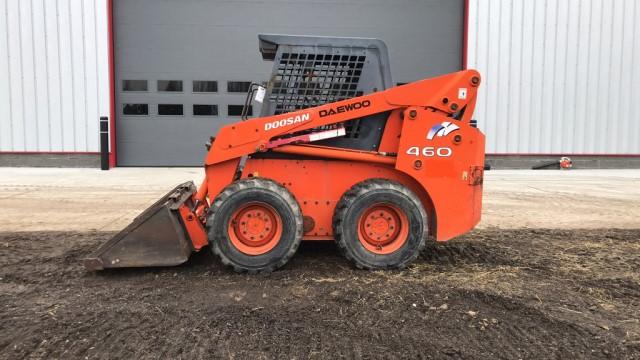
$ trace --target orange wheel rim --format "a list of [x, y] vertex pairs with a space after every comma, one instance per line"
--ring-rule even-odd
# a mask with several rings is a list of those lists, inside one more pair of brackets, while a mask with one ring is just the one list
[[389, 254], [394, 252], [404, 245], [408, 239], [409, 229], [409, 223], [407, 215], [395, 205], [383, 203], [384, 204], [375, 204], [366, 209], [360, 217], [358, 221], [358, 237], [360, 242], [367, 250], [377, 254]]
[[230, 219], [228, 227], [228, 235], [234, 247], [241, 252], [248, 255], [262, 255], [272, 250], [280, 241], [282, 234], [282, 219], [276, 210], [268, 204], [261, 202], [252, 202], [243, 205], [233, 213]]

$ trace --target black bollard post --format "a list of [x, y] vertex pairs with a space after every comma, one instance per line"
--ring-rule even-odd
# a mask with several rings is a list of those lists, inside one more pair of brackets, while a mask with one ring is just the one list
[[102, 170], [109, 170], [109, 128], [108, 117], [102, 116], [100, 119], [100, 145], [101, 167]]

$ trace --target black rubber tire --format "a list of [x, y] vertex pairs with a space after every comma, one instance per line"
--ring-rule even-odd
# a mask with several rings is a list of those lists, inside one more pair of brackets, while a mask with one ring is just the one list
[[[420, 200], [411, 190], [399, 183], [384, 179], [370, 179], [355, 185], [343, 195], [334, 212], [333, 221], [334, 236], [339, 249], [346, 258], [354, 263], [357, 268], [370, 270], [383, 269], [402, 269], [417, 258], [420, 252], [424, 248], [428, 232], [427, 214]], [[409, 233], [406, 242], [397, 250], [389, 254], [376, 254], [366, 249], [359, 240], [357, 232], [358, 221], [364, 210], [376, 203], [391, 203], [403, 211], [407, 216], [409, 224]]]
[[[210, 208], [207, 222], [208, 236], [212, 251], [215, 255], [219, 257], [222, 263], [233, 268], [237, 272], [246, 272], [253, 273], [273, 271], [285, 265], [297, 251], [303, 235], [303, 216], [299, 205], [293, 195], [285, 188], [279, 184], [269, 179], [253, 177], [236, 181], [225, 188], [214, 200]], [[227, 231], [230, 218], [235, 211], [242, 205], [253, 201], [260, 201], [268, 204], [276, 210], [281, 217], [283, 229], [279, 243], [269, 252], [259, 255], [248, 255], [241, 252], [232, 244]]]

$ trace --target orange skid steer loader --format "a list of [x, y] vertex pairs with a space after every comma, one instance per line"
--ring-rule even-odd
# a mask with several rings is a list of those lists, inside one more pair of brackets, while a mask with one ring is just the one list
[[417, 257], [429, 235], [442, 242], [469, 231], [480, 221], [485, 139], [472, 118], [481, 79], [477, 71], [467, 70], [393, 87], [391, 81], [386, 45], [379, 40], [360, 38], [334, 38], [276, 35], [259, 35], [259, 43], [263, 58], [274, 62], [273, 71], [265, 89], [254, 84], [247, 96], [246, 107], [251, 104], [254, 93], [265, 91], [260, 117], [230, 124], [221, 128], [211, 142], [204, 162], [205, 178], [198, 189], [190, 181], [178, 186], [145, 211], [128, 226], [83, 262], [87, 269], [176, 265], [187, 261], [191, 253], [208, 246], [224, 263], [237, 271], [257, 272], [272, 271], [286, 264], [295, 253], [302, 240], [335, 240], [342, 254], [359, 268], [370, 269], [403, 268]]

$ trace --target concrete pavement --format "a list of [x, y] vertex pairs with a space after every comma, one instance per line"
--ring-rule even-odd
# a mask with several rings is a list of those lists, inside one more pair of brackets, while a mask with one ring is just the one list
[[[86, 231], [93, 230], [110, 231], [122, 229], [141, 211], [175, 185], [193, 179], [198, 186], [204, 174], [201, 168], [117, 168], [109, 171], [75, 168], [0, 168], [0, 231]], [[640, 170], [539, 170], [493, 170], [486, 172], [483, 217], [480, 227], [523, 228], [640, 228]]]

